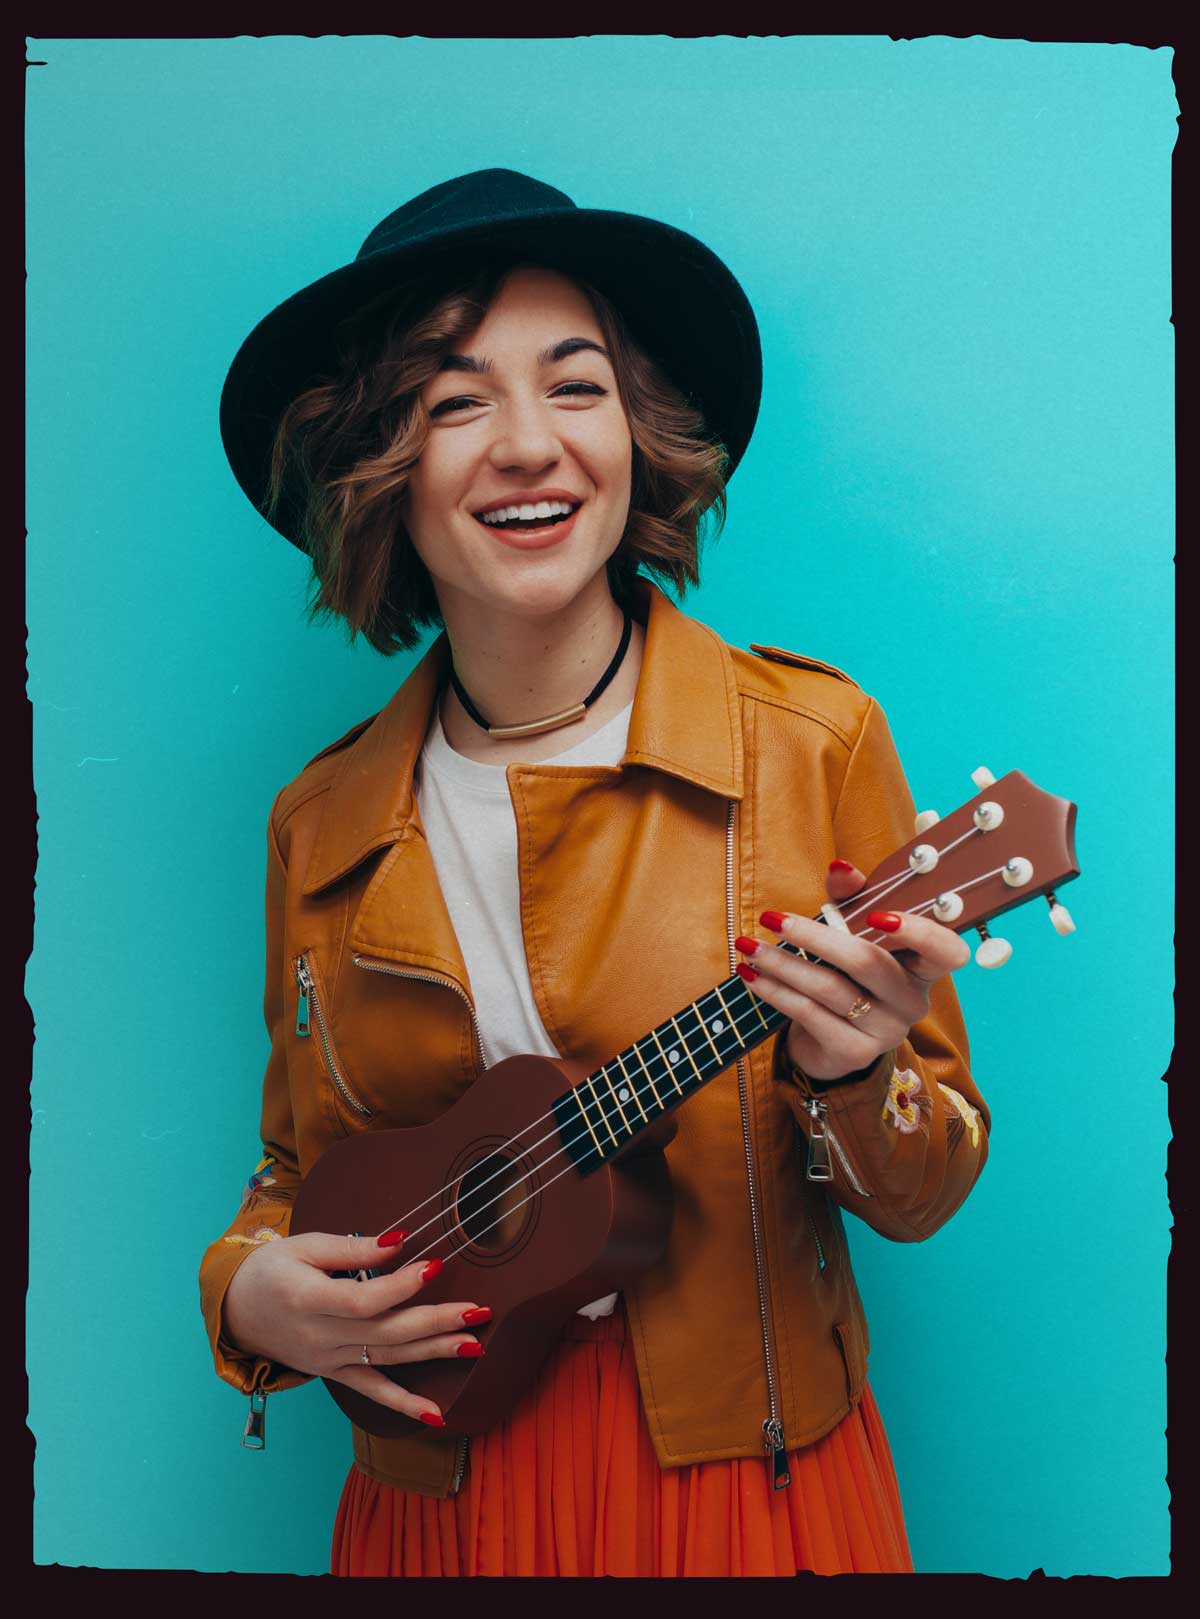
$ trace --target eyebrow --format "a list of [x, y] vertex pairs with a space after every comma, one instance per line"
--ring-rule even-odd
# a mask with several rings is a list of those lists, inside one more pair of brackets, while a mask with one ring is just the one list
[[[543, 366], [556, 363], [581, 350], [594, 350], [611, 362], [611, 357], [606, 349], [595, 342], [580, 335], [563, 339], [540, 352], [537, 357], [538, 366]], [[468, 355], [448, 354], [443, 358], [438, 371], [454, 371], [491, 375], [494, 369], [490, 360]]]

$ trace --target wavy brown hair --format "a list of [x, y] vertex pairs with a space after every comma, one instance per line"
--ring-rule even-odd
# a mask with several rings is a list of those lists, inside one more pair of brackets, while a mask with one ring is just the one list
[[[418, 645], [423, 627], [444, 625], [431, 577], [413, 546], [398, 511], [399, 501], [432, 427], [420, 390], [438, 373], [442, 358], [477, 329], [515, 261], [493, 260], [449, 279], [444, 271], [376, 296], [337, 327], [337, 368], [296, 397], [281, 416], [273, 441], [264, 515], [273, 519], [285, 492], [299, 514], [298, 539], [312, 559], [316, 595], [308, 605], [308, 619], [331, 614], [347, 621], [351, 643], [359, 632], [385, 656]], [[608, 347], [632, 439], [631, 501], [625, 531], [607, 566], [610, 588], [620, 606], [633, 606], [633, 581], [640, 567], [675, 587], [679, 596], [699, 581], [699, 550], [725, 525], [727, 451], [710, 437], [703, 416], [633, 338], [612, 301], [586, 281], [572, 277], [591, 301]], [[711, 508], [717, 514], [714, 532], [701, 538], [702, 519]]]

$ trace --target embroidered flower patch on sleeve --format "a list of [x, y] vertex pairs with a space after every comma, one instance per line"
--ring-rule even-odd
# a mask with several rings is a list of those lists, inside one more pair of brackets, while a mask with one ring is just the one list
[[893, 1072], [881, 1116], [884, 1121], [890, 1120], [901, 1133], [910, 1134], [923, 1127], [928, 1129], [928, 1121], [932, 1114], [932, 1103], [922, 1084], [920, 1077], [914, 1071], [899, 1067]]
[[938, 1082], [938, 1087], [951, 1105], [961, 1117], [970, 1134], [972, 1146], [977, 1148], [979, 1143], [979, 1124], [980, 1116], [978, 1110], [966, 1102], [965, 1098], [955, 1090]]
[[278, 1160], [271, 1155], [266, 1153], [261, 1159], [244, 1187], [242, 1197], [242, 1208], [253, 1195], [264, 1187], [275, 1184], [275, 1178], [271, 1172]]
[[276, 1240], [280, 1237], [278, 1231], [267, 1227], [258, 1227], [245, 1234], [228, 1234], [223, 1239], [227, 1244], [242, 1246], [254, 1246], [270, 1240]]

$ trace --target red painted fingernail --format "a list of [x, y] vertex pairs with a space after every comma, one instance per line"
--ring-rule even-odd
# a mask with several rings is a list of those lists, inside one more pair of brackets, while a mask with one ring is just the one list
[[867, 919], [869, 927], [892, 933], [902, 926], [902, 917], [896, 913], [886, 911], [870, 913]]
[[754, 939], [743, 936], [739, 936], [735, 941], [736, 948], [741, 951], [748, 954], [754, 954], [759, 948], [760, 942]]
[[745, 981], [752, 981], [760, 975], [757, 970], [744, 963], [738, 963], [735, 970]]
[[382, 1248], [394, 1247], [404, 1240], [409, 1233], [404, 1230], [394, 1230], [383, 1233], [377, 1240], [377, 1245]]
[[444, 1418], [439, 1414], [428, 1412], [423, 1412], [419, 1414], [419, 1420], [428, 1425], [439, 1427], [445, 1426]]
[[464, 1342], [458, 1346], [456, 1353], [459, 1358], [472, 1358], [481, 1356], [485, 1353], [483, 1344], [476, 1342]]
[[852, 863], [839, 858], [830, 862], [829, 871], [851, 872], [855, 869]]
[[464, 1324], [477, 1324], [489, 1321], [492, 1317], [492, 1310], [488, 1307], [478, 1307], [469, 1309], [463, 1312], [462, 1319]]
[[443, 1261], [439, 1258], [435, 1258], [427, 1262], [422, 1271], [421, 1276], [421, 1281], [427, 1281], [437, 1276], [443, 1265]]
[[786, 918], [785, 914], [774, 910], [764, 910], [759, 917], [760, 924], [775, 932], [782, 932]]

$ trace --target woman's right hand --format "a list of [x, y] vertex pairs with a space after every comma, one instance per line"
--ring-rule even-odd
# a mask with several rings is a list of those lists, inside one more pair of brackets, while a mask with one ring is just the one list
[[[222, 1336], [235, 1347], [302, 1372], [339, 1382], [391, 1409], [441, 1425], [441, 1413], [436, 1403], [411, 1393], [375, 1368], [457, 1355], [460, 1345], [479, 1342], [463, 1325], [463, 1312], [480, 1308], [474, 1301], [424, 1305], [407, 1303], [421, 1290], [428, 1259], [398, 1265], [398, 1253], [381, 1249], [375, 1239], [311, 1232], [264, 1242], [239, 1265], [226, 1289], [222, 1309]], [[383, 1272], [390, 1263], [395, 1268], [364, 1281], [331, 1277], [327, 1271], [371, 1269]], [[361, 1362], [362, 1346], [366, 1345], [371, 1365]]]

